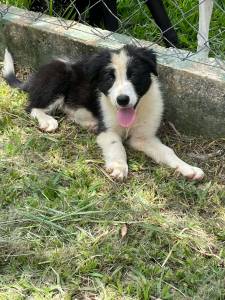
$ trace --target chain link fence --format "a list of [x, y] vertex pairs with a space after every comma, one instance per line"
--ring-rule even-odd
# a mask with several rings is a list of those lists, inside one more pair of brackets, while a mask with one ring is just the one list
[[[114, 32], [125, 34], [131, 37], [132, 43], [136, 45], [140, 44], [139, 39], [147, 40], [151, 45], [158, 44], [168, 47], [173, 47], [168, 51], [168, 55], [172, 55], [183, 61], [187, 60], [209, 65], [218, 68], [225, 70], [225, 4], [224, 0], [189, 0], [189, 1], [177, 0], [93, 0], [1, 0], [1, 4], [6, 4], [6, 6], [0, 6], [0, 20], [6, 13], [11, 13], [9, 10], [10, 6], [15, 6], [25, 9], [22, 13], [24, 17], [29, 19], [34, 17], [33, 11], [35, 11], [35, 21], [42, 20], [42, 16], [45, 14], [56, 17], [64, 29], [69, 29], [78, 22], [88, 25], [92, 27], [91, 34], [108, 40]], [[98, 28], [102, 28], [110, 31], [107, 35], [103, 34]], [[69, 18], [73, 22], [66, 22]], [[208, 56], [215, 59], [207, 59]], [[52, 20], [48, 18], [48, 23]]]

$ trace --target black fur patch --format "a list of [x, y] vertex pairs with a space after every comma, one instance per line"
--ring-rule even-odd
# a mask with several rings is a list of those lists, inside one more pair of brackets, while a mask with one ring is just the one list
[[88, 64], [87, 70], [88, 72], [88, 76], [93, 87], [97, 87], [100, 91], [106, 95], [107, 95], [109, 90], [112, 86], [114, 82], [115, 78], [114, 72], [113, 68], [108, 67], [111, 61], [111, 54], [109, 51], [105, 50], [93, 56], [90, 60]]
[[158, 75], [156, 69], [156, 57], [154, 53], [151, 49], [142, 48], [138, 48], [131, 46], [126, 46], [125, 49], [126, 49], [128, 54], [131, 58], [128, 65], [127, 70], [127, 77], [132, 83], [133, 84], [137, 94], [140, 98], [146, 93], [150, 86], [151, 82], [151, 73], [152, 73], [157, 76]]

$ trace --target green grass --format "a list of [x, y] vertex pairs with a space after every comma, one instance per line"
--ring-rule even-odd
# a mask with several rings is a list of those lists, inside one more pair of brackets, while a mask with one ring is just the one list
[[[118, 12], [122, 22], [119, 32], [127, 34], [136, 38], [148, 40], [163, 45], [160, 32], [157, 28], [143, 0], [129, 1], [131, 0], [118, 0]], [[195, 52], [197, 48], [198, 13], [198, 0], [186, 0], [184, 1], [164, 0], [164, 3], [171, 20], [178, 34], [180, 44], [180, 48], [189, 50]], [[210, 37], [211, 56], [225, 59], [225, 27], [224, 23], [225, 13], [225, 2], [221, 0], [217, 0], [214, 6], [210, 28], [210, 32], [209, 39]], [[71, 5], [64, 12], [60, 11], [56, 12], [54, 8], [54, 4], [52, 0], [49, 3], [49, 15], [61, 15], [66, 18], [73, 18], [74, 12]], [[24, 8], [30, 8], [31, 0], [4, 0], [2, 2]]]
[[[59, 130], [53, 134], [42, 133], [24, 111], [26, 96], [21, 92], [9, 88], [1, 80], [0, 87], [0, 227], [0, 299], [86, 299], [125, 300], [172, 299], [225, 299], [225, 253], [224, 249], [225, 235], [225, 193], [224, 160], [225, 139], [211, 140], [176, 135], [172, 130], [163, 125], [161, 132], [164, 142], [172, 146], [182, 158], [203, 168], [207, 175], [202, 183], [192, 183], [174, 175], [172, 170], [157, 165], [140, 153], [128, 151], [130, 173], [126, 182], [118, 183], [111, 180], [104, 171], [101, 153], [96, 144], [95, 136], [70, 123], [61, 117]], [[121, 231], [127, 233], [123, 237]]]
[[[163, 1], [171, 20], [178, 34], [181, 49], [182, 48], [195, 52], [197, 48], [198, 15], [198, 1], [196, 0], [177, 1], [171, 0], [165, 0]], [[148, 40], [162, 44], [163, 44], [160, 40], [160, 32], [157, 28], [148, 9], [143, 3], [145, 1], [140, 1], [118, 0], [119, 5], [118, 5], [122, 20], [127, 20], [126, 25], [122, 27], [122, 31], [137, 38]], [[210, 33], [209, 38], [211, 41], [210, 45], [211, 49], [211, 55], [225, 58], [224, 54], [225, 52], [225, 28], [224, 24], [225, 12], [225, 3], [222, 1], [217, 1], [218, 5], [214, 5], [210, 29]], [[132, 13], [136, 11], [134, 15]]]

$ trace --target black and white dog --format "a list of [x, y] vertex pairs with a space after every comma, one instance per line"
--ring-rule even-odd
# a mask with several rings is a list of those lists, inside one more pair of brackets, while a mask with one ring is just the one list
[[137, 150], [142, 151], [159, 163], [165, 164], [190, 179], [199, 180], [203, 178], [204, 174], [202, 170], [186, 163], [177, 157], [173, 150], [165, 145], [155, 136], [159, 127], [163, 110], [163, 102], [157, 78], [156, 57], [152, 50], [128, 45], [117, 51], [103, 50], [99, 53], [82, 58], [78, 61], [74, 62], [58, 59], [43, 66], [25, 83], [20, 82], [15, 76], [12, 55], [6, 49], [3, 73], [4, 78], [12, 87], [16, 87], [28, 92], [29, 96], [28, 110], [33, 118], [37, 118], [40, 129], [49, 132], [56, 130], [58, 126], [57, 120], [50, 114], [55, 110], [61, 110], [72, 120], [84, 127], [98, 129], [97, 142], [103, 152], [106, 168], [114, 178], [121, 180], [127, 177], [128, 169], [126, 152], [122, 142], [126, 140], [127, 144]]

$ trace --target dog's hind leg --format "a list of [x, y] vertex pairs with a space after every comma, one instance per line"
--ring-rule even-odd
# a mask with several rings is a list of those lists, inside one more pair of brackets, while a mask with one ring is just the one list
[[151, 158], [158, 163], [167, 165], [168, 166], [174, 169], [179, 173], [188, 178], [194, 180], [201, 180], [204, 176], [204, 172], [199, 168], [190, 165], [186, 163], [179, 158], [177, 156], [172, 149], [161, 143], [161, 142], [158, 138], [154, 137], [150, 139], [138, 138], [139, 137], [134, 137], [130, 139], [129, 143], [131, 147], [137, 150], [142, 151]]
[[78, 124], [82, 127], [85, 128], [89, 129], [91, 131], [96, 132], [98, 128], [98, 120], [94, 117], [92, 113], [85, 108], [72, 109], [67, 106], [64, 107], [64, 112], [65, 112], [69, 120]]
[[56, 119], [48, 114], [52, 113], [56, 110], [62, 109], [64, 102], [64, 101], [63, 97], [60, 97], [54, 101], [49, 105], [45, 108], [40, 108], [32, 107], [34, 108], [29, 108], [31, 117], [32, 117], [38, 120], [39, 126], [40, 129], [47, 132], [51, 132], [55, 131], [58, 127], [58, 123]]
[[31, 114], [30, 112], [31, 117], [35, 118], [38, 120], [39, 126], [40, 129], [47, 132], [51, 132], [55, 131], [58, 127], [58, 123], [56, 119], [49, 115], [45, 112], [45, 109], [36, 108], [32, 108], [34, 109], [31, 109]]

